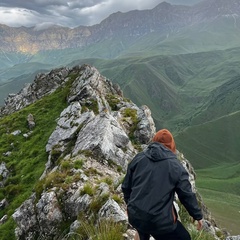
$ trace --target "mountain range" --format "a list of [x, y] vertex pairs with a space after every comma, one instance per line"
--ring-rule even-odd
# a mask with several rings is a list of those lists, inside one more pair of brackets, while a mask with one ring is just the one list
[[[237, 218], [236, 211], [239, 207], [239, 157], [238, 147], [240, 143], [239, 134], [239, 120], [240, 103], [238, 94], [240, 86], [240, 41], [240, 0], [209, 0], [200, 2], [190, 6], [174, 5], [164, 2], [149, 10], [136, 10], [124, 13], [118, 12], [111, 15], [100, 23], [92, 26], [82, 26], [72, 29], [55, 26], [45, 29], [20, 27], [16, 28], [0, 25], [0, 104], [4, 106], [4, 99], [11, 93], [17, 93], [26, 83], [34, 81], [36, 75], [48, 72], [53, 68], [65, 66], [70, 67], [86, 63], [97, 67], [101, 73], [119, 85], [126, 96], [139, 105], [145, 104], [151, 109], [153, 118], [158, 128], [168, 127], [174, 133], [178, 148], [190, 159], [198, 174], [197, 183], [205, 194], [205, 198], [210, 203], [222, 200], [221, 205], [229, 209], [229, 202], [217, 194], [225, 193], [227, 188], [232, 199], [238, 199], [230, 204], [233, 210], [222, 222], [231, 222], [231, 216]], [[222, 216], [218, 209], [214, 208], [218, 204], [212, 204], [214, 209], [216, 215]], [[8, 100], [15, 94], [11, 94]]]
[[[93, 53], [87, 53], [84, 49], [91, 46], [102, 43], [108, 43], [114, 40], [113, 44], [119, 43], [119, 48], [114, 50], [110, 48], [109, 53], [104, 54], [107, 58], [113, 58], [121, 55], [124, 50], [128, 50], [130, 46], [136, 45], [148, 36], [154, 35], [160, 40], [159, 44], [167, 38], [175, 36], [179, 36], [187, 30], [191, 29], [197, 31], [202, 28], [201, 32], [206, 34], [208, 33], [214, 35], [209, 30], [214, 27], [220, 26], [219, 24], [226, 20], [226, 24], [232, 24], [232, 28], [238, 28], [239, 24], [239, 17], [240, 9], [238, 0], [211, 0], [209, 1], [204, 1], [192, 6], [172, 5], [166, 2], [161, 3], [151, 10], [136, 10], [125, 13], [119, 12], [112, 14], [100, 23], [92, 26], [81, 26], [72, 29], [58, 26], [53, 26], [46, 29], [37, 27], [24, 27], [14, 28], [4, 25], [0, 25], [1, 36], [0, 37], [0, 47], [2, 54], [6, 53], [17, 52], [21, 54], [29, 54], [24, 58], [19, 60], [20, 62], [29, 61], [28, 57], [32, 56], [41, 51], [75, 48], [79, 48], [83, 50], [88, 57], [103, 57], [102, 53], [97, 56]], [[219, 41], [219, 49], [221, 46], [221, 38]], [[212, 44], [217, 45], [217, 43]]]

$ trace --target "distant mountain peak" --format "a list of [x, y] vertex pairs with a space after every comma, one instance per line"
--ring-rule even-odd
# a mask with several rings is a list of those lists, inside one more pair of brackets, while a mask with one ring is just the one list
[[168, 9], [172, 7], [172, 4], [169, 3], [165, 1], [164, 1], [160, 3], [153, 9], [157, 9], [155, 8], [159, 9], [158, 8], [164, 9]]

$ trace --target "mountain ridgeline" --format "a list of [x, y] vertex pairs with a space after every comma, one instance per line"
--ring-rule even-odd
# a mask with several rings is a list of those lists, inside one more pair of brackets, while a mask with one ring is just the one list
[[[118, 12], [111, 15], [100, 23], [92, 26], [81, 26], [72, 29], [59, 26], [54, 26], [44, 29], [37, 26], [33, 27], [24, 27], [14, 28], [4, 25], [0, 25], [1, 34], [0, 39], [0, 48], [3, 53], [22, 53], [27, 55], [15, 56], [15, 59], [10, 59], [11, 55], [6, 55], [6, 61], [8, 56], [10, 62], [23, 61], [27, 61], [35, 54], [42, 51], [75, 48], [81, 48], [86, 57], [102, 57], [113, 58], [133, 47], [135, 52], [139, 44], [145, 40], [158, 41], [159, 47], [169, 44], [169, 41], [163, 41], [167, 38], [173, 41], [176, 36], [180, 40], [185, 35], [189, 37], [187, 30], [199, 31], [199, 34], [210, 34], [208, 44], [212, 43], [210, 47], [212, 46], [225, 48], [226, 41], [229, 41], [228, 46], [234, 46], [236, 38], [239, 36], [237, 32], [231, 36], [226, 36], [222, 40], [218, 35], [218, 42], [213, 42], [211, 38], [214, 32], [218, 33], [218, 28], [211, 32], [214, 28], [221, 27], [222, 22], [225, 22], [226, 31], [239, 27], [239, 21], [240, 9], [238, 0], [211, 0], [202, 2], [193, 6], [172, 5], [166, 2], [161, 3], [151, 10], [136, 10], [124, 13]], [[105, 48], [101, 50], [89, 52], [84, 49], [89, 49], [96, 44]], [[108, 52], [104, 52], [107, 44], [111, 44]], [[188, 39], [189, 51], [192, 53], [191, 46]], [[207, 40], [206, 36], [198, 41]], [[183, 48], [180, 41], [178, 48]], [[117, 48], [113, 52], [113, 46]], [[182, 53], [187, 50], [182, 49]], [[151, 51], [152, 44], [149, 47]], [[195, 35], [196, 40], [198, 36]]]

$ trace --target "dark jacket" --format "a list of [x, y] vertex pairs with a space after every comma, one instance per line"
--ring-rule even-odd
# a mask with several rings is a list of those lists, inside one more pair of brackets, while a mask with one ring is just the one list
[[196, 197], [192, 190], [188, 174], [173, 152], [158, 142], [152, 142], [145, 151], [141, 152], [135, 156], [128, 166], [127, 172], [122, 185], [122, 190], [124, 194], [124, 199], [127, 204], [127, 207], [129, 222], [135, 228], [143, 232], [159, 234], [173, 231], [176, 226], [176, 212], [173, 205], [174, 195], [176, 191], [180, 200], [192, 217], [196, 220], [202, 219], [202, 215], [201, 210], [198, 205]]

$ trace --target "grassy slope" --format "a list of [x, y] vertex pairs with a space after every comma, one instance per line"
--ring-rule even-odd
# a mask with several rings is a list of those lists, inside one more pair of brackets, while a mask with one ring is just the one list
[[[45, 151], [45, 146], [50, 135], [56, 126], [56, 120], [59, 116], [61, 112], [66, 106], [66, 97], [69, 91], [68, 87], [58, 89], [55, 93], [47, 96], [38, 102], [15, 113], [0, 119], [0, 133], [1, 137], [0, 142], [0, 150], [1, 162], [3, 161], [7, 164], [7, 168], [10, 170], [10, 174], [4, 187], [0, 189], [0, 199], [6, 198], [9, 204], [5, 209], [0, 211], [0, 218], [6, 214], [10, 217], [18, 206], [31, 195], [34, 185], [43, 172], [48, 157]], [[0, 232], [1, 240], [5, 240], [14, 239], [14, 223], [11, 217], [4, 225], [0, 226]], [[31, 112], [35, 118], [36, 126], [29, 138], [25, 139], [22, 134], [30, 131], [27, 129], [26, 118]], [[21, 130], [23, 133], [17, 136], [10, 135], [10, 133], [16, 130]], [[12, 151], [11, 155], [7, 157], [3, 157], [3, 153], [8, 151]]]
[[204, 199], [205, 204], [207, 205], [219, 226], [225, 228], [234, 235], [239, 235], [239, 220], [240, 198], [240, 163], [238, 162], [236, 163], [223, 163], [217, 167], [199, 170], [197, 170], [197, 179], [196, 184], [200, 192]]
[[239, 234], [240, 185], [240, 166], [239, 162], [240, 154], [239, 150], [240, 140], [239, 131], [240, 133], [240, 112], [238, 112], [198, 126], [190, 127], [183, 132], [177, 135], [175, 138], [179, 150], [185, 153], [186, 158], [190, 160], [197, 172], [197, 180], [196, 184], [203, 197], [206, 204], [209, 208], [219, 224], [223, 227], [227, 228], [233, 234]]
[[198, 169], [214, 166], [225, 163], [232, 163], [237, 162], [240, 157], [239, 147], [240, 145], [240, 134], [239, 136], [240, 128], [240, 111], [239, 111], [232, 114], [222, 117], [217, 120], [213, 121], [200, 125], [188, 128], [176, 136], [176, 140], [178, 147], [180, 151], [185, 153], [186, 157], [191, 160], [192, 163], [195, 168]]

